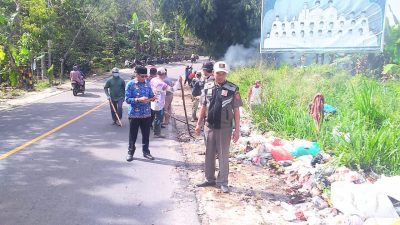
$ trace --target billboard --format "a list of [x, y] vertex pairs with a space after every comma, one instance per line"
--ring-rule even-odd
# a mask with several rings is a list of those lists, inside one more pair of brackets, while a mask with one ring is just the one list
[[311, 53], [332, 52], [382, 51], [383, 46], [386, 0], [263, 0], [263, 6], [261, 26], [261, 38], [260, 49], [261, 53], [272, 52], [307, 52]]

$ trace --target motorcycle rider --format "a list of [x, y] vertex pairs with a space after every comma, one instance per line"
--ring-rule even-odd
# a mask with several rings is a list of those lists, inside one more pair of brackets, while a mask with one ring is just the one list
[[73, 71], [70, 72], [70, 77], [71, 83], [74, 82], [78, 83], [82, 88], [83, 86], [84, 88], [85, 84], [84, 78], [81, 72], [79, 71], [77, 66], [73, 66]]

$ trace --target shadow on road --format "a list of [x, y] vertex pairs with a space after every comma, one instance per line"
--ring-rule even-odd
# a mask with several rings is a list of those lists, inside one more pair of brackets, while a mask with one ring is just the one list
[[84, 95], [79, 95], [76, 97], [89, 98], [99, 98], [102, 96], [94, 94], [91, 92], [87, 92], [86, 90]]
[[[160, 200], [165, 198], [160, 191], [160, 186], [149, 186], [144, 188], [147, 179], [161, 179], [148, 176], [141, 177], [137, 174], [146, 174], [152, 164], [157, 164], [158, 171], [162, 171], [165, 166], [181, 166], [183, 162], [160, 157], [155, 161], [136, 159], [146, 166], [125, 162], [128, 136], [127, 120], [124, 116], [124, 127], [112, 126], [108, 104], [99, 110], [65, 128], [43, 140], [4, 160], [0, 161], [0, 212], [1, 224], [55, 224], [60, 225], [75, 224], [112, 225], [125, 224], [170, 224], [166, 218], [165, 211], [174, 210], [172, 200]], [[6, 149], [31, 138], [39, 135], [79, 115], [89, 107], [80, 103], [62, 103], [38, 103], [33, 107], [21, 107], [0, 117], [1, 149]], [[52, 115], [47, 118], [42, 115]], [[144, 203], [141, 199], [147, 199]], [[3, 144], [7, 140], [8, 144]]]

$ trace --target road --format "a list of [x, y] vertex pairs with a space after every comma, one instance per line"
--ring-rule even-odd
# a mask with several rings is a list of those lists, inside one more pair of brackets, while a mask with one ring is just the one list
[[[124, 105], [123, 128], [113, 125], [108, 104], [100, 105], [106, 101], [103, 91], [104, 80], [87, 82], [87, 91], [84, 96], [75, 97], [69, 91], [23, 106], [7, 111], [0, 111], [0, 225], [101, 225], [105, 224], [114, 225], [136, 224], [145, 225], [149, 224], [162, 225], [199, 224], [196, 201], [193, 193], [187, 190], [188, 184], [181, 172], [184, 164], [173, 134], [173, 127], [168, 127], [162, 131], [171, 135], [165, 139], [151, 139], [150, 146], [151, 151], [156, 160], [150, 161], [143, 158], [139, 147], [132, 163], [125, 162], [128, 141], [127, 106]], [[169, 76], [176, 78], [183, 73], [185, 64], [166, 65]], [[133, 72], [130, 68], [121, 71], [122, 78], [129, 80]], [[46, 134], [38, 140], [34, 138]], [[142, 137], [138, 137], [139, 143]]]

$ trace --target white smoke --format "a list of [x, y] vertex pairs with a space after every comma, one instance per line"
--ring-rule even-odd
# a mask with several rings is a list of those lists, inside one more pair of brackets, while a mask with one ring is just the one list
[[252, 41], [251, 46], [250, 44], [249, 48], [245, 48], [243, 44], [238, 44], [230, 46], [224, 56], [224, 60], [231, 68], [245, 66], [249, 65], [253, 63], [258, 59], [260, 55], [259, 50], [260, 39], [255, 39], [257, 40]]

